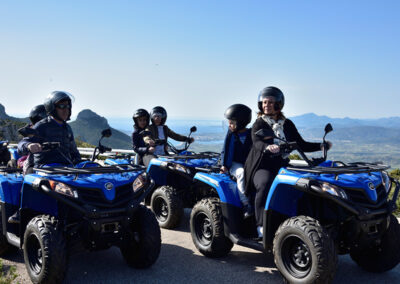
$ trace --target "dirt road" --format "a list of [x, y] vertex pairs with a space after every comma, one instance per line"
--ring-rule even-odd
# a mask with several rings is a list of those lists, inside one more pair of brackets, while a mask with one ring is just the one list
[[[234, 246], [230, 254], [226, 257], [219, 259], [209, 259], [198, 253], [192, 242], [189, 229], [189, 209], [180, 227], [176, 230], [162, 230], [162, 247], [160, 256], [156, 263], [148, 270], [135, 270], [126, 266], [117, 248], [112, 248], [106, 251], [75, 255], [70, 258], [70, 265], [65, 283], [169, 283], [247, 283], [282, 283], [279, 273], [275, 267], [272, 254], [265, 254], [246, 248]], [[400, 264], [393, 270], [384, 274], [375, 274], [364, 272], [347, 256], [340, 256], [334, 283], [400, 283]], [[25, 269], [22, 253], [17, 253], [4, 259], [4, 264], [11, 264], [16, 265], [20, 276], [17, 280], [21, 283], [31, 283]]]

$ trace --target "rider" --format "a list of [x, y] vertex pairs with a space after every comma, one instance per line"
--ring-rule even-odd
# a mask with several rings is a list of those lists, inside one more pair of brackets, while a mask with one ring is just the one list
[[250, 108], [242, 104], [233, 104], [225, 112], [225, 116], [229, 124], [229, 128], [225, 138], [224, 145], [221, 154], [221, 173], [230, 172], [230, 174], [236, 178], [238, 191], [240, 199], [244, 207], [244, 217], [246, 218], [254, 215], [254, 210], [247, 197], [244, 193], [245, 189], [244, 171], [243, 166], [245, 162], [252, 145], [251, 133], [251, 129], [246, 128], [247, 124], [249, 124], [252, 116]]
[[[181, 135], [174, 132], [165, 124], [167, 117], [167, 113], [165, 109], [160, 106], [155, 106], [151, 111], [150, 116], [152, 124], [148, 126], [146, 130], [150, 131], [151, 135], [144, 136], [144, 142], [150, 146], [155, 148], [153, 152], [144, 155], [143, 160], [146, 167], [147, 167], [151, 159], [156, 157], [156, 155], [168, 155], [167, 148], [167, 141], [168, 137], [178, 141], [186, 141], [190, 143], [194, 142], [194, 138]], [[156, 145], [155, 139], [164, 140], [164, 143], [161, 145]]]
[[[34, 154], [34, 165], [37, 166], [55, 163], [71, 165], [77, 163], [82, 159], [76, 145], [71, 127], [67, 123], [71, 115], [72, 100], [73, 96], [66, 92], [62, 91], [54, 91], [45, 100], [44, 105], [48, 116], [34, 125], [33, 128], [37, 131], [37, 135], [31, 137], [27, 137], [20, 141], [18, 148], [20, 152], [24, 152], [28, 151]], [[56, 149], [48, 151], [42, 151], [41, 142], [60, 142], [60, 147]]]
[[145, 143], [143, 139], [143, 136], [141, 132], [143, 132], [149, 124], [150, 116], [148, 112], [144, 109], [137, 109], [133, 115], [134, 126], [134, 130], [132, 134], [132, 141], [133, 149], [137, 154], [139, 158], [139, 161], [138, 159], [139, 164], [143, 164], [143, 157], [144, 155], [149, 153], [153, 153], [155, 149], [153, 146], [147, 145]]
[[[47, 115], [45, 107], [42, 103], [41, 105], [38, 105], [33, 108], [32, 109], [29, 114], [30, 124], [26, 127], [31, 127], [31, 128], [38, 122], [46, 117], [47, 117]], [[20, 168], [23, 168], [25, 173], [28, 167], [33, 166], [33, 155], [29, 155], [29, 151], [27, 151], [23, 152], [18, 150], [18, 154], [22, 157], [19, 158], [17, 163]]]
[[[272, 137], [262, 139], [254, 134], [261, 129], [273, 130], [275, 136], [290, 142], [297, 142], [298, 147], [305, 152], [311, 152], [323, 149], [324, 145], [320, 143], [305, 142], [298, 132], [293, 122], [285, 117], [282, 111], [285, 101], [283, 92], [279, 89], [275, 87], [266, 87], [259, 93], [258, 100], [258, 106], [259, 110], [258, 117], [252, 127], [252, 134], [253, 144], [245, 164], [245, 182], [246, 186], [245, 191], [246, 195], [255, 198], [255, 213], [258, 235], [262, 237], [263, 216], [265, 204], [270, 187], [279, 169], [288, 164], [288, 154], [280, 154], [280, 140]], [[328, 147], [330, 148], [332, 144], [328, 141]]]

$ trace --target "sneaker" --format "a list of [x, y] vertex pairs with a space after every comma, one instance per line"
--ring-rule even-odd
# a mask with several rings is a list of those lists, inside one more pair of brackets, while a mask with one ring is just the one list
[[245, 206], [244, 205], [243, 211], [244, 211], [243, 215], [244, 219], [250, 218], [250, 217], [254, 216], [254, 207], [249, 204]]
[[8, 218], [8, 223], [17, 224], [21, 223], [20, 222], [20, 217], [19, 210], [17, 211], [12, 215]]

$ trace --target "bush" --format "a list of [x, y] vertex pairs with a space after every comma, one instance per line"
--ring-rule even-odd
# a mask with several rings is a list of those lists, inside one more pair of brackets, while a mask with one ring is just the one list
[[[400, 180], [400, 169], [395, 169], [391, 171], [390, 170], [389, 174], [391, 177], [396, 179]], [[400, 201], [399, 197], [396, 201], [397, 208], [395, 212], [393, 213], [398, 217], [400, 217]], [[389, 197], [392, 198], [394, 191], [395, 183], [392, 184], [392, 189], [391, 193]]]

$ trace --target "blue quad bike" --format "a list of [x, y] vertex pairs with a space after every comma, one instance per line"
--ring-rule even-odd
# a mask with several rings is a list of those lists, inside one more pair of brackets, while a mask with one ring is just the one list
[[[158, 221], [160, 227], [170, 229], [177, 227], [180, 223], [184, 213], [184, 208], [192, 208], [194, 204], [208, 194], [206, 191], [209, 187], [205, 187], [203, 183], [196, 182], [193, 178], [196, 173], [200, 171], [208, 171], [216, 165], [220, 157], [220, 153], [210, 152], [205, 152], [195, 153], [187, 150], [191, 143], [186, 142], [182, 149], [178, 149], [170, 143], [163, 140], [155, 140], [156, 145], [163, 145], [167, 144], [169, 155], [163, 156], [159, 156], [151, 161], [148, 166], [147, 171], [154, 180], [156, 185], [154, 191], [146, 197], [146, 204], [150, 206]], [[113, 165], [114, 164], [133, 164], [133, 159], [129, 156], [120, 155], [113, 158], [106, 159], [105, 164]], [[197, 130], [194, 125], [190, 130], [189, 137]]]
[[[0, 256], [5, 254], [14, 247], [23, 249], [26, 268], [33, 283], [60, 283], [64, 278], [67, 270], [69, 257], [72, 253], [83, 250], [95, 251], [107, 249], [113, 246], [119, 247], [123, 257], [129, 266], [136, 268], [148, 268], [158, 259], [161, 245], [160, 229], [153, 213], [144, 206], [140, 204], [153, 188], [154, 183], [142, 166], [130, 166], [122, 168], [117, 166], [103, 167], [90, 161], [84, 161], [75, 166], [50, 165], [33, 169], [33, 173], [23, 176], [20, 169], [4, 167], [0, 169]], [[55, 142], [42, 143], [43, 152], [49, 149], [58, 149], [59, 144]], [[17, 222], [11, 222], [9, 217], [19, 211], [19, 218]]]
[[[400, 226], [394, 214], [400, 186], [398, 181], [391, 179], [385, 171], [390, 167], [376, 163], [345, 163], [337, 161], [326, 161], [326, 149], [323, 158], [310, 159], [292, 142], [284, 142], [280, 145], [281, 153], [289, 153], [296, 149], [305, 161], [294, 163], [280, 169], [268, 193], [263, 218], [263, 240], [256, 239], [257, 235], [254, 219], [243, 219], [242, 206], [233, 181], [226, 174], [210, 173], [198, 173], [194, 176], [195, 180], [209, 187], [211, 194], [200, 201], [193, 207], [190, 218], [191, 235], [196, 248], [204, 255], [210, 257], [221, 257], [229, 253], [234, 244], [265, 252], [273, 252], [275, 263], [286, 283], [329, 283], [334, 277], [337, 265], [337, 255], [349, 253], [352, 259], [363, 269], [373, 272], [385, 272], [395, 267], [400, 261]], [[268, 131], [261, 131], [256, 134], [261, 137], [274, 136]], [[333, 128], [328, 124], [325, 129], [324, 144], [326, 135]], [[389, 199], [389, 193], [394, 194]]]

